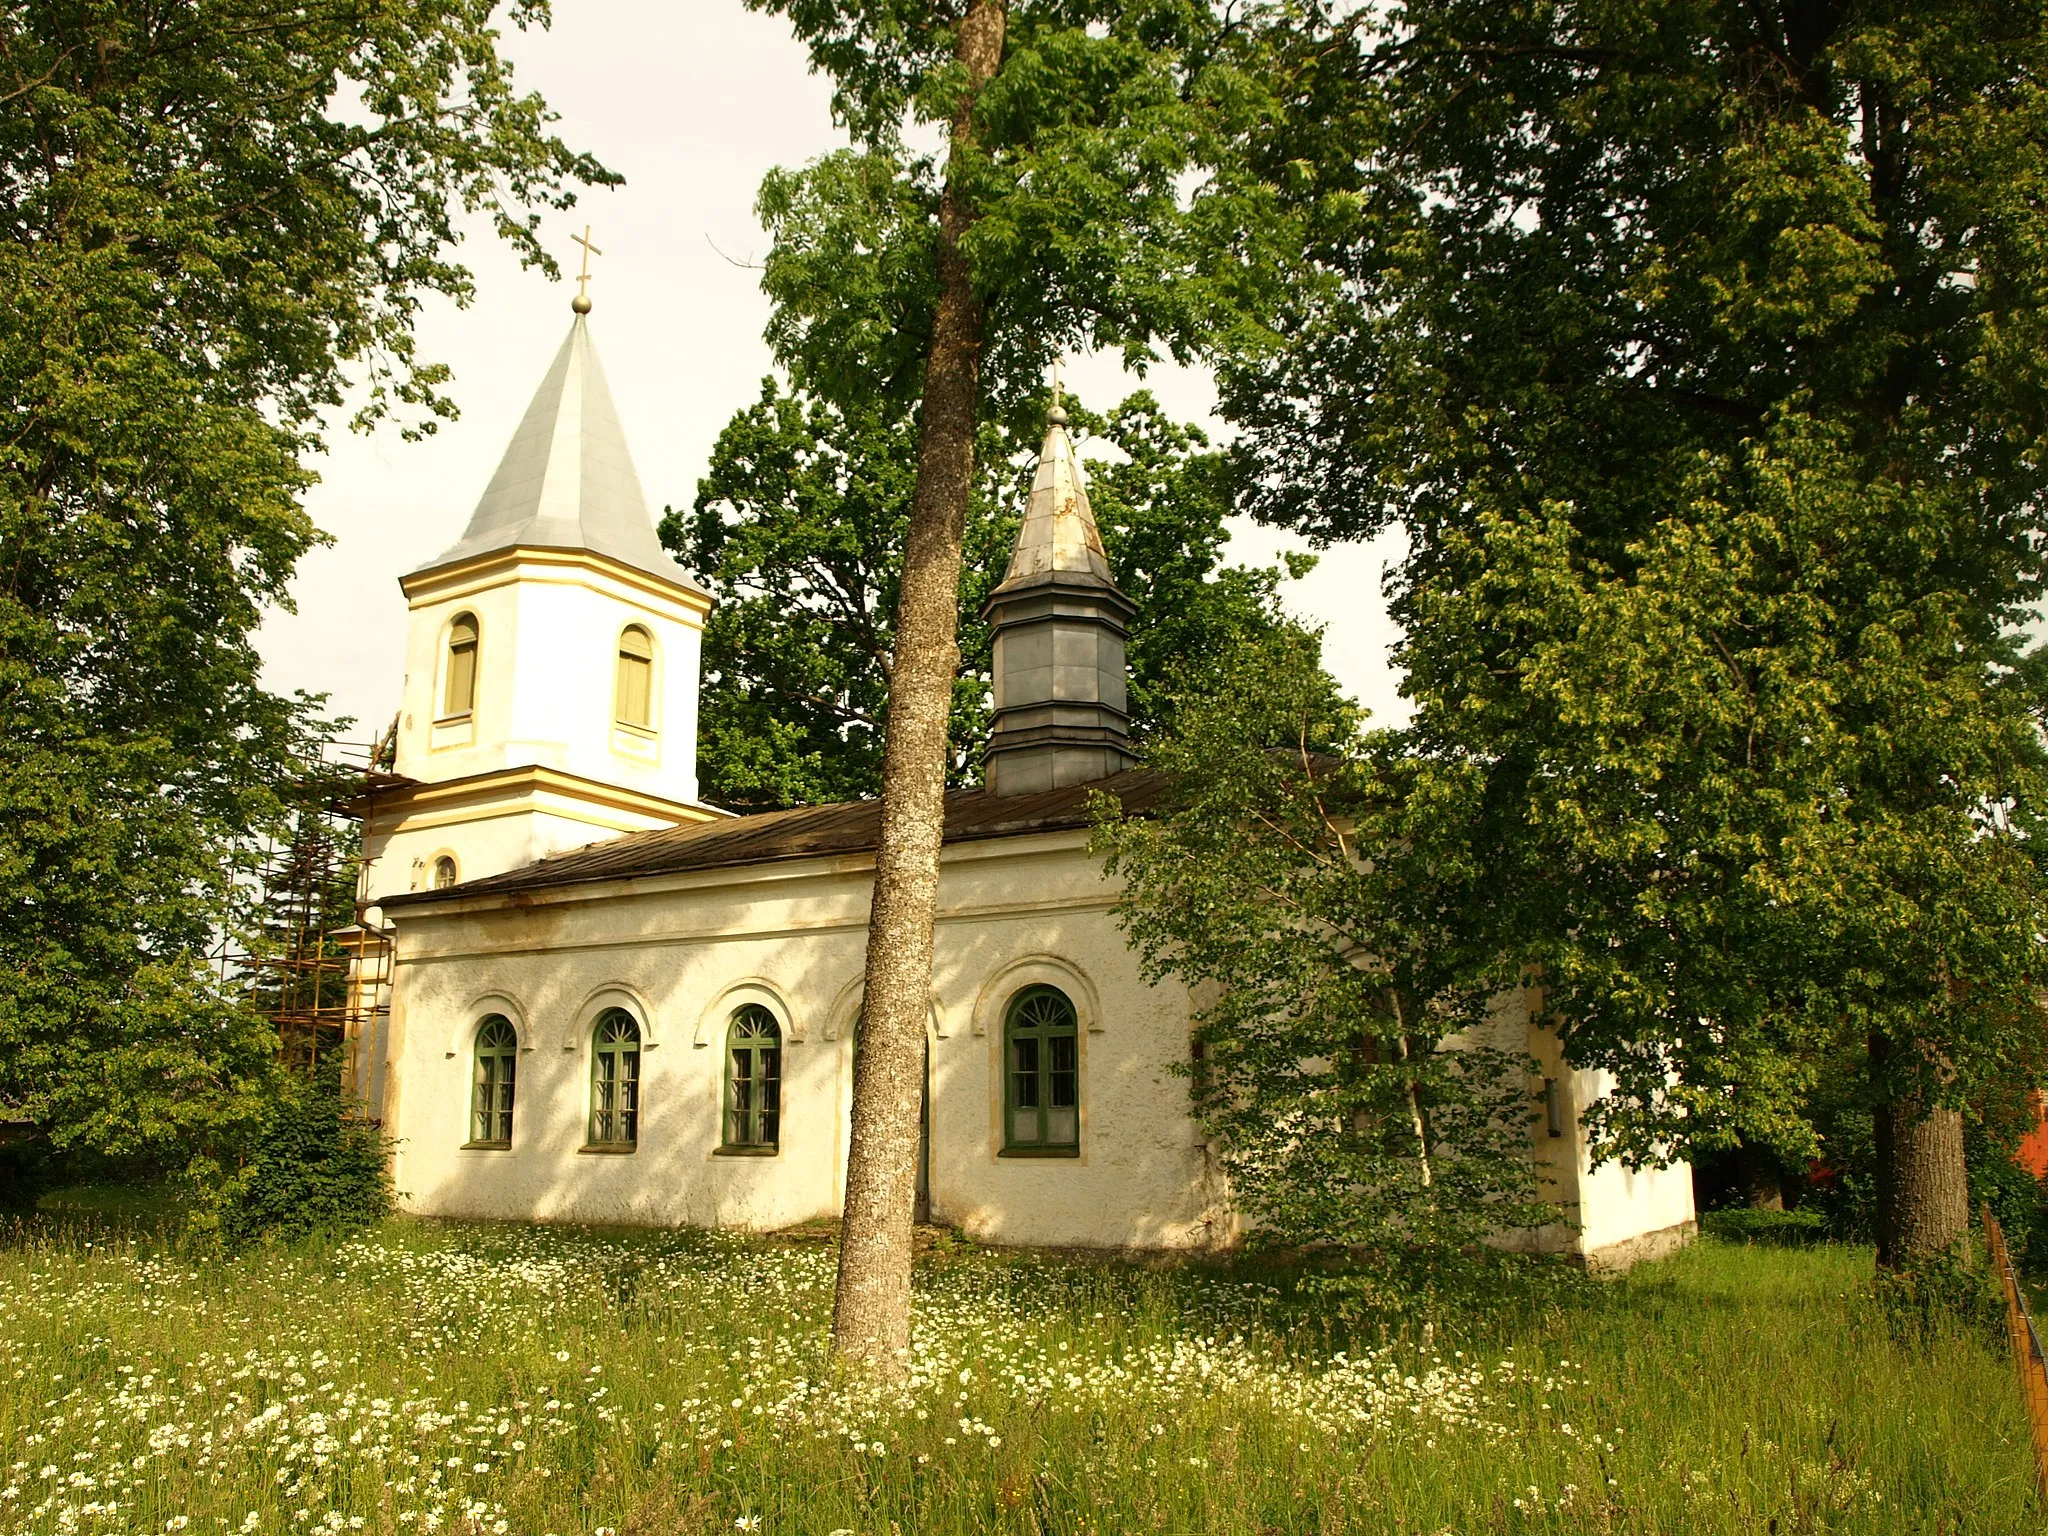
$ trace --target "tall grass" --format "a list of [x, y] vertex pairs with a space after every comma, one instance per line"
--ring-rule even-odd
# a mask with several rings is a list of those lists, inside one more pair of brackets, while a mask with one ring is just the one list
[[2013, 1532], [2041, 1530], [2012, 1380], [1988, 1333], [1897, 1338], [1870, 1302], [1868, 1251], [1703, 1246], [1627, 1277], [1477, 1306], [1426, 1344], [1368, 1319], [1345, 1326], [1285, 1275], [1248, 1266], [1137, 1266], [957, 1250], [925, 1259], [909, 1384], [884, 1390], [834, 1375], [823, 1351], [833, 1260], [825, 1242], [393, 1222], [359, 1242], [226, 1259], [181, 1257], [153, 1240], [25, 1227], [0, 1256], [0, 1532], [375, 1532], [610, 1533], [1227, 1532]]

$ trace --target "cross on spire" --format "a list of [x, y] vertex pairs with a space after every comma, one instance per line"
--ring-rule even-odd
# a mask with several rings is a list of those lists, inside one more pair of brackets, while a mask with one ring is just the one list
[[1051, 364], [1051, 377], [1053, 401], [1048, 420], [1055, 424], [1064, 424], [1067, 419], [1063, 404], [1063, 387], [1061, 378], [1060, 359], [1056, 354]]
[[589, 314], [592, 306], [586, 288], [590, 279], [589, 260], [592, 255], [604, 255], [603, 251], [593, 245], [590, 239], [591, 229], [587, 224], [582, 235], [572, 234], [571, 238], [582, 247], [581, 269], [578, 276], [579, 290], [572, 302], [572, 309], [579, 315]]

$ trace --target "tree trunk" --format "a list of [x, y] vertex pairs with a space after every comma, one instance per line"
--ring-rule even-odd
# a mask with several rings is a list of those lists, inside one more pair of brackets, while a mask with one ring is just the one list
[[959, 242], [975, 218], [959, 188], [958, 157], [973, 144], [973, 102], [1000, 65], [1007, 0], [974, 0], [958, 28], [955, 51], [969, 82], [951, 128], [951, 164], [941, 207], [938, 258], [939, 298], [928, 356], [920, 427], [919, 464], [899, 596], [883, 774], [883, 811], [869, 926], [862, 1019], [855, 1062], [851, 1135], [833, 1334], [835, 1352], [887, 1375], [901, 1374], [908, 1345], [919, 1098], [932, 967], [950, 711], [958, 660], [956, 633], [964, 522], [970, 494], [985, 315]]
[[1747, 1205], [1753, 1209], [1781, 1210], [1785, 1208], [1784, 1175], [1776, 1155], [1767, 1148], [1744, 1141], [1738, 1148], [1735, 1157], [1741, 1193]]
[[[1956, 1109], [1928, 1106], [1916, 1096], [1878, 1104], [1873, 1115], [1877, 1160], [1877, 1263], [1885, 1269], [1904, 1269], [1931, 1257], [1956, 1251], [1968, 1234], [1969, 1214], [1962, 1117]], [[1870, 1048], [1874, 1081], [1881, 1085], [1886, 1081], [1882, 1068], [1892, 1046], [1873, 1036]]]

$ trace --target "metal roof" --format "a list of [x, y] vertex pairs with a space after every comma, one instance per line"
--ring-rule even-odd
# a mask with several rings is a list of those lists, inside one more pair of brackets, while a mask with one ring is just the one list
[[[574, 884], [617, 880], [875, 850], [880, 836], [881, 801], [867, 800], [771, 812], [639, 833], [561, 853], [522, 868], [440, 889], [384, 898], [384, 907], [541, 891]], [[1154, 770], [1134, 769], [1108, 778], [1026, 796], [1002, 797], [979, 790], [957, 790], [946, 795], [944, 839], [947, 844], [1088, 827], [1091, 823], [1089, 799], [1098, 790], [1119, 798], [1127, 814], [1143, 814], [1156, 803], [1167, 781]]]
[[693, 591], [703, 591], [661, 547], [585, 319], [579, 313], [474, 512], [461, 541], [412, 573], [419, 574], [501, 549], [524, 547], [592, 551]]
[[1024, 517], [1006, 574], [996, 593], [1065, 580], [1116, 588], [1087, 494], [1085, 475], [1065, 426], [1065, 411], [1055, 408], [1050, 419]]

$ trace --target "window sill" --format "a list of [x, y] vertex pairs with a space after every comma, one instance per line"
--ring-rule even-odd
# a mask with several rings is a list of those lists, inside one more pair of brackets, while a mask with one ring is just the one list
[[770, 1146], [733, 1145], [723, 1145], [714, 1149], [713, 1155], [721, 1157], [773, 1157], [779, 1155], [779, 1144]]
[[471, 723], [473, 719], [473, 712], [467, 711], [461, 713], [436, 717], [431, 724], [436, 727], [466, 724]]
[[637, 1151], [637, 1142], [627, 1143], [586, 1144], [578, 1149], [579, 1154], [596, 1155], [629, 1155]]
[[460, 1150], [471, 1151], [510, 1151], [511, 1145], [510, 1141], [473, 1141], [461, 1145]]
[[659, 729], [649, 726], [638, 725], [622, 720], [614, 720], [614, 729], [640, 739], [652, 742], [659, 738]]
[[1080, 1151], [1078, 1146], [1067, 1147], [1006, 1147], [998, 1153], [998, 1158], [1011, 1159], [1079, 1159]]

